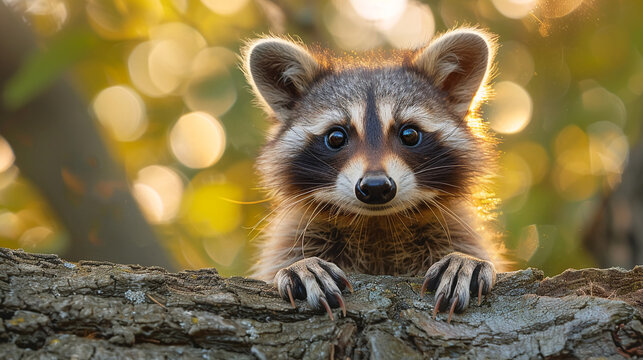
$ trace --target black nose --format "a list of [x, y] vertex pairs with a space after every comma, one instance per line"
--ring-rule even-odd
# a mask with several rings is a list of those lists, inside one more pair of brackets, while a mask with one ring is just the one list
[[355, 187], [355, 193], [358, 199], [363, 202], [369, 204], [384, 204], [390, 201], [395, 197], [396, 191], [396, 185], [393, 179], [387, 176], [383, 173], [366, 173], [364, 177], [359, 179]]

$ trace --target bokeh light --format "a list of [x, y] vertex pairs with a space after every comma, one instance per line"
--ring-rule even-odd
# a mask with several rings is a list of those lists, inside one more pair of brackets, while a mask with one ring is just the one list
[[135, 183], [132, 188], [132, 192], [135, 198], [147, 220], [153, 223], [162, 222], [163, 214], [163, 202], [159, 193], [155, 191], [155, 189], [150, 186], [143, 183]]
[[35, 0], [27, 1], [5, 0], [5, 3], [19, 9], [22, 12], [26, 13], [30, 16], [31, 24], [37, 32], [47, 35], [52, 35], [58, 31], [63, 27], [69, 16], [69, 8], [66, 0]]
[[158, 90], [163, 94], [169, 94], [175, 91], [183, 82], [190, 72], [192, 61], [199, 51], [206, 46], [206, 42], [202, 35], [195, 29], [185, 24], [176, 22], [163, 24], [150, 29], [150, 38], [153, 44], [148, 56], [149, 76], [151, 81]]
[[136, 46], [131, 52], [128, 59], [128, 67], [130, 79], [136, 88], [147, 96], [156, 97], [163, 96], [163, 92], [152, 82], [149, 66], [149, 62], [150, 54], [154, 47], [155, 42], [147, 41]]
[[[498, 175], [486, 194], [493, 193], [502, 200], [498, 213], [489, 210], [499, 202], [494, 198], [481, 206], [487, 219], [496, 218], [505, 228], [506, 244], [520, 260], [543, 269], [549, 275], [571, 266], [579, 267], [592, 265], [583, 254], [579, 240], [611, 191], [618, 188], [630, 160], [630, 148], [640, 141], [642, 130], [643, 62], [640, 29], [643, 2], [560, 0], [423, 1], [413, 0], [329, 0], [309, 2], [284, 1], [90, 0], [81, 3], [64, 0], [5, 0], [34, 30], [40, 51], [23, 64], [27, 69], [32, 59], [57, 66], [37, 68], [27, 85], [48, 88], [47, 75], [53, 68], [68, 69], [81, 98], [91, 99], [89, 106], [113, 156], [124, 167], [137, 202], [178, 265], [191, 268], [215, 266], [223, 274], [243, 274], [254, 259], [257, 232], [250, 231], [267, 212], [266, 195], [260, 188], [252, 167], [269, 123], [255, 106], [238, 62], [245, 40], [267, 33], [298, 37], [312, 48], [330, 48], [328, 53], [350, 58], [367, 54], [377, 61], [388, 50], [422, 47], [436, 34], [461, 25], [479, 26], [499, 36], [490, 100], [481, 110], [482, 119], [468, 118], [477, 139], [487, 139], [486, 122], [499, 136]], [[56, 251], [72, 243], [41, 194], [20, 170], [26, 158], [19, 153], [33, 147], [31, 133], [12, 137], [0, 138], [0, 246], [23, 247], [36, 251]], [[54, 178], [78, 185], [81, 173], [69, 168], [56, 169]], [[107, 171], [100, 163], [69, 155], [72, 162]], [[110, 190], [80, 186], [85, 194], [97, 194], [105, 201]]]
[[428, 43], [435, 33], [435, 22], [431, 8], [427, 5], [413, 1], [409, 2], [404, 11], [395, 24], [383, 31], [384, 34], [389, 43], [395, 47], [404, 49], [420, 47]]
[[621, 128], [611, 122], [605, 121], [600, 121], [590, 125], [588, 128], [591, 170], [594, 175], [606, 175], [610, 186], [613, 187], [618, 183], [629, 153], [629, 144], [627, 139]]
[[180, 162], [189, 167], [194, 168], [204, 168], [210, 166], [220, 159], [225, 149], [226, 143], [225, 132], [221, 123], [212, 116], [203, 112], [192, 112], [181, 117], [173, 127], [170, 133], [170, 145], [173, 153]]
[[42, 226], [38, 226], [25, 230], [20, 237], [19, 242], [21, 246], [27, 249], [33, 249], [40, 245], [44, 242], [48, 240], [54, 235], [54, 231], [48, 227]]
[[333, 0], [325, 7], [324, 20], [330, 33], [340, 47], [349, 50], [367, 50], [383, 44], [384, 40], [394, 47], [404, 49], [421, 47], [430, 41], [435, 32], [435, 20], [431, 9], [428, 5], [415, 1], [380, 0], [376, 1], [356, 0]]
[[497, 10], [503, 15], [507, 17], [516, 19], [524, 17], [528, 15], [536, 5], [538, 2], [538, 0], [492, 0], [493, 3]]
[[4, 137], [0, 136], [0, 173], [4, 172], [10, 168], [13, 164], [15, 160], [15, 156], [11, 147]]
[[529, 167], [532, 176], [531, 183], [536, 184], [543, 180], [547, 174], [549, 169], [549, 157], [545, 148], [541, 145], [532, 141], [523, 141], [511, 147], [511, 151], [522, 158]]
[[235, 230], [241, 222], [241, 216], [242, 212], [241, 205], [233, 201], [243, 198], [243, 190], [237, 185], [231, 183], [215, 181], [201, 184], [193, 182], [192, 189], [186, 192], [186, 215], [184, 219], [190, 223], [190, 230], [197, 236], [204, 236], [208, 237], [226, 234]]
[[556, 18], [563, 17], [569, 14], [578, 8], [583, 2], [583, 0], [540, 0], [539, 4], [539, 8], [544, 16], [548, 18]]
[[0, 172], [0, 191], [10, 188], [10, 185], [14, 185], [19, 176], [19, 171], [18, 169], [15, 165], [10, 167], [6, 170], [2, 172]]
[[539, 237], [538, 228], [536, 224], [531, 224], [522, 229], [520, 236], [520, 241], [519, 246], [515, 252], [516, 256], [524, 261], [529, 261], [538, 249], [540, 245], [540, 241]]
[[144, 133], [147, 128], [148, 123], [145, 105], [140, 96], [132, 89], [126, 86], [119, 86], [107, 87], [95, 96], [92, 105], [94, 114], [102, 125], [109, 130], [116, 139], [122, 141], [132, 141], [137, 139]]
[[528, 164], [517, 152], [506, 152], [501, 159], [501, 171], [500, 176], [501, 184], [498, 190], [498, 194], [503, 200], [507, 200], [518, 195], [525, 193], [531, 186], [533, 177], [530, 166]]
[[130, 1], [110, 0], [88, 0], [86, 4], [86, 10], [89, 22], [96, 32], [102, 36], [109, 39], [123, 39], [141, 37], [147, 35], [149, 26], [159, 23], [164, 13], [163, 6], [159, 0], [134, 0]]
[[527, 91], [519, 85], [513, 82], [507, 81], [498, 82], [494, 87], [495, 95], [485, 111], [491, 127], [497, 132], [507, 134], [513, 134], [521, 131], [527, 126], [531, 119], [533, 105], [531, 97]]
[[20, 219], [15, 213], [9, 211], [5, 211], [0, 213], [0, 238], [18, 238], [24, 229], [24, 225], [22, 223]]
[[229, 69], [236, 66], [237, 56], [231, 51], [222, 47], [215, 47], [201, 50], [193, 60], [190, 78], [187, 82], [185, 91], [183, 95], [183, 100], [190, 109], [194, 111], [203, 111], [216, 116], [220, 116], [224, 114], [233, 106], [237, 99], [237, 90]]
[[527, 85], [534, 75], [535, 64], [532, 56], [527, 46], [520, 42], [516, 41], [509, 41], [501, 43], [496, 57], [498, 64], [498, 68], [502, 68], [502, 71], [498, 73], [498, 80], [502, 80], [511, 81], [519, 85], [523, 86]]
[[628, 90], [632, 93], [636, 95], [640, 95], [643, 94], [643, 70], [638, 70], [640, 71], [636, 72], [629, 77], [627, 87], [628, 85]]
[[210, 0], [200, 0], [204, 5], [212, 11], [221, 15], [232, 15], [236, 13], [246, 6], [249, 0], [236, 0], [232, 1]]
[[165, 223], [169, 222], [175, 218], [180, 208], [183, 195], [183, 181], [177, 173], [169, 167], [157, 165], [151, 165], [140, 170], [134, 183], [133, 190], [136, 198], [147, 217], [151, 222], [158, 223]]
[[399, 18], [403, 13], [407, 4], [408, 0], [348, 0], [357, 14], [366, 20], [376, 22], [378, 26], [386, 28], [392, 26]]
[[366, 50], [371, 49], [381, 44], [382, 40], [377, 31], [377, 28], [364, 19], [358, 16], [353, 7], [344, 0], [335, 0], [326, 4], [323, 19], [328, 30], [339, 47], [346, 50]]
[[245, 235], [242, 233], [236, 232], [224, 236], [213, 238], [207, 238], [203, 239], [203, 247], [210, 258], [219, 265], [227, 267], [232, 265], [238, 255], [245, 244]]
[[574, 201], [583, 200], [593, 195], [597, 189], [598, 185], [598, 180], [592, 175], [592, 171], [590, 159], [589, 138], [585, 132], [577, 126], [573, 125], [569, 125], [563, 129], [555, 139], [556, 165], [553, 175], [554, 184], [562, 197]]
[[588, 119], [610, 121], [620, 126], [624, 126], [627, 118], [627, 112], [624, 104], [620, 97], [597, 84], [596, 81], [586, 80], [580, 83], [581, 88], [585, 89], [581, 95], [581, 99], [583, 107], [588, 113]]

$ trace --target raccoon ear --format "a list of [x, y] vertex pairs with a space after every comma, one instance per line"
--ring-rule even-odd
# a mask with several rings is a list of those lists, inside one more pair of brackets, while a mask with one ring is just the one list
[[253, 41], [246, 47], [244, 58], [246, 76], [258, 98], [262, 100], [268, 112], [274, 112], [278, 119], [283, 121], [286, 113], [292, 106], [294, 102], [304, 94], [321, 71], [321, 66], [309, 52], [304, 47], [293, 42], [278, 38], [266, 38]]
[[452, 109], [457, 115], [462, 117], [466, 116], [472, 101], [481, 86], [486, 84], [493, 54], [494, 46], [491, 38], [481, 31], [470, 29], [459, 29], [447, 33], [431, 42], [429, 46], [418, 52], [412, 62], [413, 66], [431, 79], [433, 84], [447, 93], [449, 102]]

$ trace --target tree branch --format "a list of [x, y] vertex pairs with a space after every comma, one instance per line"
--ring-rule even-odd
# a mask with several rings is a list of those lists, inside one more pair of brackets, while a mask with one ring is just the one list
[[553, 278], [543, 278], [542, 272], [532, 269], [500, 274], [497, 286], [479, 307], [473, 303], [465, 313], [455, 315], [451, 324], [447, 324], [442, 313], [436, 321], [430, 318], [433, 298], [418, 299], [421, 278], [357, 275], [350, 276], [356, 292], [345, 296], [349, 313], [345, 319], [335, 310], [336, 321], [331, 321], [324, 312], [311, 310], [304, 302], [298, 301], [296, 310], [279, 297], [271, 286], [260, 281], [238, 277], [221, 278], [214, 269], [170, 273], [161, 268], [90, 261], [68, 263], [53, 255], [32, 254], [0, 248], [0, 352], [14, 358], [29, 356], [96, 358], [232, 358], [374, 358], [526, 358], [557, 357], [586, 358], [592, 356], [619, 358], [643, 355], [643, 268], [569, 271]]

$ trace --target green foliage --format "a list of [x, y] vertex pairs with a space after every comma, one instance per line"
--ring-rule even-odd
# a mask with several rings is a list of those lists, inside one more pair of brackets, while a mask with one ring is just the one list
[[18, 72], [9, 80], [2, 93], [2, 99], [5, 107], [10, 110], [16, 109], [26, 104], [56, 80], [60, 76], [81, 59], [85, 59], [98, 44], [100, 39], [88, 29], [73, 29], [61, 34], [47, 43], [44, 49], [35, 50], [23, 64]]

